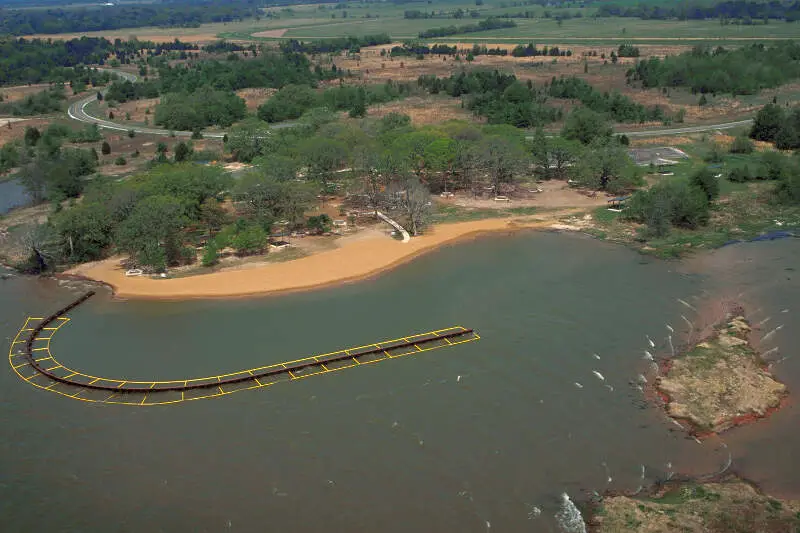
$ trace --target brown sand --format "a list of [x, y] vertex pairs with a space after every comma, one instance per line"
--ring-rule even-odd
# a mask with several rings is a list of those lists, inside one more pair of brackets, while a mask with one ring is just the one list
[[174, 299], [240, 297], [309, 289], [367, 278], [405, 263], [422, 254], [446, 244], [487, 232], [550, 227], [560, 216], [575, 213], [575, 209], [549, 214], [545, 217], [526, 217], [494, 219], [439, 225], [426, 235], [414, 238], [405, 244], [382, 235], [373, 235], [366, 238], [343, 239], [343, 246], [288, 262], [274, 263], [247, 269], [224, 271], [190, 277], [163, 279], [154, 279], [147, 277], [126, 277], [118, 258], [81, 266], [66, 272], [106, 283], [112, 286], [119, 297], [149, 299]]

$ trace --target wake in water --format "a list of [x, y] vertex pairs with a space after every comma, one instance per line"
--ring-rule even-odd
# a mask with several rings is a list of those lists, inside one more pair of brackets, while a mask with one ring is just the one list
[[762, 337], [761, 342], [765, 342], [769, 340], [771, 338], [779, 331], [785, 326], [783, 325], [779, 325], [779, 326], [775, 328]]
[[560, 510], [555, 515], [556, 522], [563, 533], [587, 533], [586, 525], [579, 510], [566, 493], [562, 493], [561, 497], [562, 501]]

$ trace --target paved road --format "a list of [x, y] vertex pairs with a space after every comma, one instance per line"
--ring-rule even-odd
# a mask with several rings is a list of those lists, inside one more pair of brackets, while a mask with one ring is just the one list
[[[77, 101], [70, 105], [67, 112], [69, 117], [80, 122], [97, 124], [100, 128], [125, 132], [132, 130], [137, 133], [165, 136], [169, 136], [173, 134], [176, 136], [185, 136], [190, 137], [193, 132], [183, 131], [174, 131], [162, 129], [127, 125], [115, 122], [102, 118], [91, 115], [86, 111], [86, 107], [92, 102], [96, 100], [96, 95], [92, 95], [83, 99]], [[112, 72], [124, 79], [134, 82], [138, 79], [136, 75], [117, 70], [107, 69], [107, 71]], [[225, 133], [205, 133], [203, 137], [218, 138], [222, 138]], [[100, 91], [105, 95], [107, 88]]]
[[690, 126], [678, 128], [666, 129], [652, 129], [636, 131], [627, 131], [621, 130], [616, 133], [623, 133], [629, 137], [640, 137], [666, 135], [676, 135], [703, 132], [715, 130], [722, 130], [735, 128], [749, 125], [753, 122], [752, 118], [738, 121], [709, 125]]
[[[75, 102], [68, 109], [69, 117], [80, 122], [97, 124], [100, 128], [126, 132], [132, 130], [138, 134], [146, 134], [162, 136], [173, 136], [190, 137], [193, 133], [189, 131], [177, 131], [137, 126], [126, 125], [88, 114], [85, 108], [97, 98], [93, 95]], [[619, 130], [615, 133], [623, 133], [630, 137], [666, 136], [730, 129], [748, 125], [752, 123], [752, 119], [708, 125], [689, 126], [669, 129], [659, 128], [633, 131]], [[122, 78], [133, 82], [138, 79], [136, 75], [114, 69], [104, 69], [118, 75]], [[220, 139], [226, 136], [225, 132], [208, 133], [204, 132], [203, 137]], [[270, 127], [276, 129], [294, 126], [294, 123], [280, 123]], [[102, 91], [104, 95], [106, 89]]]

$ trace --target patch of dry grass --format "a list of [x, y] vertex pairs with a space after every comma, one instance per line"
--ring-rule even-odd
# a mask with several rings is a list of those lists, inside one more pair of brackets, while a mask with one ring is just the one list
[[760, 359], [747, 340], [751, 328], [742, 316], [738, 316], [728, 320], [707, 340], [698, 344], [684, 355], [673, 360], [671, 368], [658, 382], [657, 388], [668, 396], [667, 411], [673, 418], [689, 420], [698, 430], [718, 432], [732, 427], [744, 417], [760, 417], [779, 406], [787, 388], [774, 379], [762, 366]]

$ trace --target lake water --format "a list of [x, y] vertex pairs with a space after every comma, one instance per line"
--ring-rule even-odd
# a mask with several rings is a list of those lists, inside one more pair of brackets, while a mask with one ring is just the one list
[[[605, 489], [632, 490], [674, 472], [699, 474], [717, 471], [727, 463], [729, 450], [737, 471], [787, 493], [798, 493], [798, 478], [791, 470], [791, 455], [800, 445], [797, 412], [791, 406], [764, 422], [729, 434], [700, 444], [687, 437], [631, 385], [640, 373], [653, 377], [644, 355], [651, 337], [660, 355], [668, 352], [666, 323], [674, 327], [676, 345], [687, 336], [682, 317], [699, 320], [678, 298], [697, 309], [735, 287], [760, 314], [786, 326], [770, 337], [788, 357], [797, 343], [798, 284], [790, 265], [800, 264], [800, 247], [795, 240], [734, 246], [687, 265], [645, 259], [624, 248], [576, 236], [539, 233], [524, 233], [449, 247], [370, 281], [307, 293], [236, 301], [118, 302], [101, 295], [78, 309], [53, 341], [53, 350], [63, 362], [97, 375], [131, 378], [184, 378], [247, 368], [457, 325], [476, 329], [481, 341], [220, 398], [158, 407], [91, 405], [42, 392], [21, 381], [10, 369], [0, 373], [0, 511], [6, 531], [335, 531], [558, 531], [555, 515], [564, 491], [576, 500]], [[73, 299], [85, 286], [14, 277], [0, 283], [0, 332], [11, 338], [28, 315], [40, 316]], [[795, 391], [800, 380], [797, 357], [778, 363], [776, 373]]]
[[0, 181], [0, 216], [14, 208], [26, 205], [30, 202], [30, 197], [21, 183], [17, 180], [9, 180], [5, 181]]

